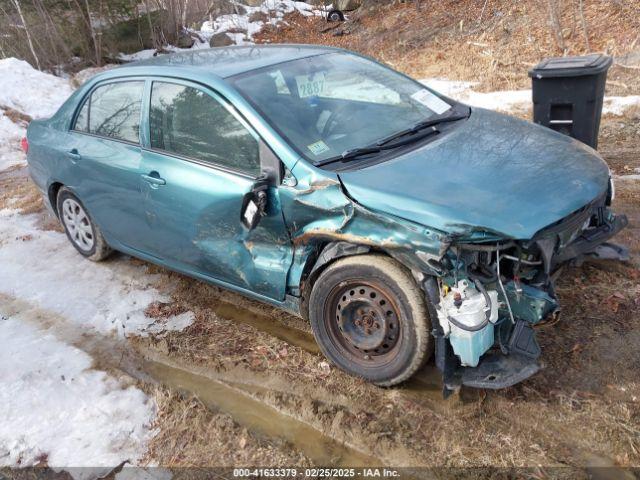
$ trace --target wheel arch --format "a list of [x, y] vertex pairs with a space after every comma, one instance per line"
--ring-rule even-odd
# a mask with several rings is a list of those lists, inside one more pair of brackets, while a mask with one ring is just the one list
[[383, 255], [393, 259], [409, 271], [414, 272], [413, 268], [399, 257], [383, 248], [344, 241], [330, 241], [320, 245], [316, 250], [317, 254], [309, 256], [305, 265], [300, 285], [301, 302], [300, 305], [300, 312], [303, 318], [309, 319], [309, 299], [315, 283], [322, 272], [332, 264], [338, 260], [343, 258], [375, 253], [376, 254]]
[[57, 200], [58, 194], [61, 188], [65, 186], [62, 182], [54, 181], [49, 186], [47, 192], [48, 199], [51, 207], [55, 215], [59, 218], [59, 214], [57, 206]]

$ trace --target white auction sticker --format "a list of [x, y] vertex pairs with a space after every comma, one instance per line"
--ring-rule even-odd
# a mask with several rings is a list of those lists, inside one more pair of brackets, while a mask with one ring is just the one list
[[410, 96], [418, 102], [426, 106], [437, 114], [441, 114], [445, 112], [451, 108], [451, 106], [436, 95], [426, 89], [422, 89]]
[[299, 98], [306, 98], [320, 95], [324, 92], [325, 84], [325, 76], [324, 72], [318, 72], [317, 74], [297, 76], [295, 78], [298, 89]]

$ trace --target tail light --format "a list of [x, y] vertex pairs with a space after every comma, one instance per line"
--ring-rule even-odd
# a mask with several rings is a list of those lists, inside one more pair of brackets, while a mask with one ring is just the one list
[[28, 141], [26, 137], [23, 137], [21, 140], [21, 144], [20, 142], [21, 147], [25, 154], [27, 154], [29, 149], [29, 145]]

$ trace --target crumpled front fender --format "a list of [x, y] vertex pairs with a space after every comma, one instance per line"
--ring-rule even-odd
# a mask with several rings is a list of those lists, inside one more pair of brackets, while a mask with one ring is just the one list
[[313, 265], [308, 265], [309, 257], [318, 256], [327, 244], [341, 242], [386, 253], [395, 258], [408, 268], [414, 271], [435, 275], [439, 275], [443, 273], [424, 259], [441, 258], [442, 245], [448, 241], [447, 236], [442, 232], [418, 225], [382, 212], [376, 212], [362, 206], [348, 196], [338, 178], [311, 174], [308, 170], [296, 186], [280, 188], [280, 193], [283, 212], [294, 248], [294, 261], [289, 273], [288, 284], [289, 288], [294, 290], [299, 287], [303, 277]]

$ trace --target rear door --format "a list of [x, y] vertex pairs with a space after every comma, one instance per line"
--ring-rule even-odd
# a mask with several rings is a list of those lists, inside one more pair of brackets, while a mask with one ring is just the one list
[[172, 266], [277, 300], [285, 299], [286, 276], [292, 260], [292, 249], [282, 214], [277, 188], [271, 188], [268, 194], [267, 214], [254, 230], [249, 230], [241, 223], [241, 211], [243, 199], [253, 186], [262, 169], [259, 138], [234, 108], [218, 95], [206, 88], [189, 82], [153, 80], [144, 104], [148, 110], [145, 145], [143, 152], [143, 184], [142, 189], [147, 224], [151, 230], [152, 254], [164, 259]]
[[70, 184], [111, 243], [120, 243], [128, 247], [140, 250], [145, 248], [145, 229], [141, 222], [143, 210], [140, 200], [140, 180], [142, 156], [139, 136], [145, 80], [139, 80], [113, 81], [99, 85], [88, 95], [78, 113], [70, 133], [71, 141], [65, 153], [68, 159], [73, 164], [74, 182]]

